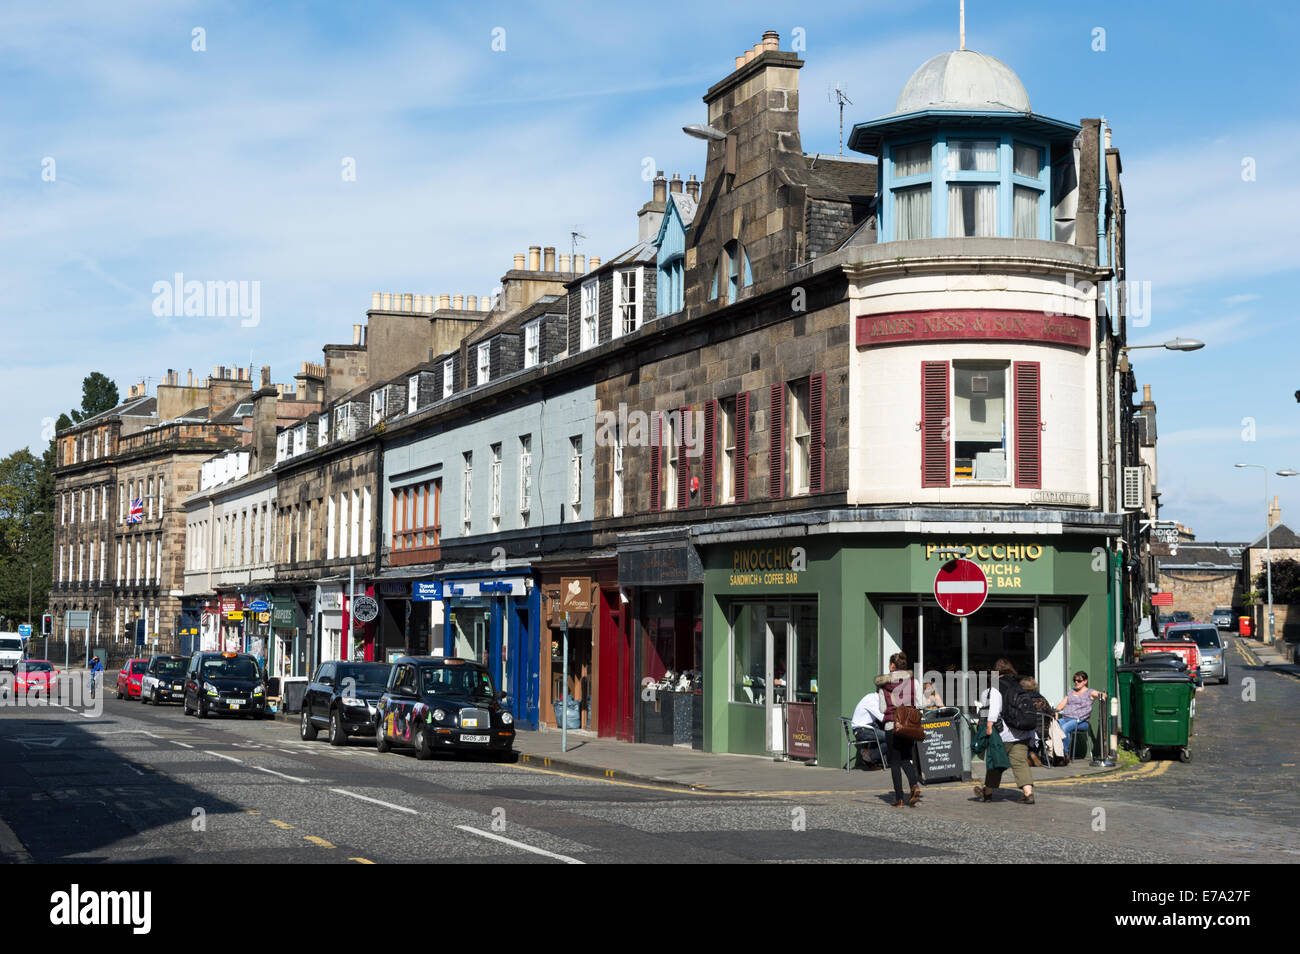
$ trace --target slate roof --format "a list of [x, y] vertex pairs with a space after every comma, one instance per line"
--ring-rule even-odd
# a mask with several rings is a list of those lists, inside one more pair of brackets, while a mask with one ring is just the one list
[[504, 333], [519, 333], [524, 325], [543, 314], [567, 315], [567, 304], [563, 295], [544, 295], [521, 311], [507, 318], [502, 317], [498, 314], [485, 320], [471, 333], [465, 336], [464, 343], [468, 347]]
[[874, 162], [851, 160], [844, 157], [817, 154], [811, 155], [805, 154], [803, 158], [806, 166], [805, 183], [809, 197], [840, 202], [865, 202], [874, 200], [878, 186], [878, 165]]
[[[1267, 542], [1272, 549], [1289, 549], [1300, 548], [1300, 537], [1286, 525], [1278, 522], [1267, 535], [1269, 538]], [[1266, 547], [1265, 533], [1261, 533], [1258, 537], [1246, 546], [1251, 549], [1262, 549]]]
[[1238, 571], [1241, 567], [1241, 556], [1244, 545], [1237, 543], [1209, 544], [1179, 543], [1176, 554], [1156, 554], [1157, 566], [1162, 570], [1172, 569], [1193, 570], [1225, 570]]

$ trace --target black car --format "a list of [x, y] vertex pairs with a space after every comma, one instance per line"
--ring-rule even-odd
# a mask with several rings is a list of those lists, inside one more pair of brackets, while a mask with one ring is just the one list
[[314, 740], [322, 727], [328, 727], [328, 741], [334, 745], [343, 745], [349, 735], [374, 735], [377, 718], [377, 703], [385, 691], [393, 665], [382, 663], [352, 663], [336, 661], [322, 663], [311, 683], [307, 686], [302, 703], [300, 734], [304, 741]]
[[186, 656], [157, 654], [150, 658], [141, 680], [140, 701], [145, 704], [152, 702], [155, 706], [164, 701], [182, 701], [184, 694], [184, 687], [187, 664]]
[[221, 712], [262, 717], [266, 715], [267, 684], [257, 659], [250, 654], [233, 652], [199, 652], [191, 656], [186, 674], [183, 702], [185, 715], [197, 713], [201, 719], [214, 712]]
[[514, 717], [504, 705], [505, 693], [496, 692], [491, 676], [484, 666], [471, 660], [441, 657], [400, 657], [393, 665], [386, 690], [379, 701], [375, 744], [380, 752], [388, 752], [392, 746], [413, 746], [419, 759], [428, 759], [437, 750], [489, 752], [503, 760], [513, 760]]

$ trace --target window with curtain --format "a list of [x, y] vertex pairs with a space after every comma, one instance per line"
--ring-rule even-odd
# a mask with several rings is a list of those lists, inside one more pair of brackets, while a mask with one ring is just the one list
[[895, 240], [901, 240], [927, 238], [931, 237], [931, 185], [927, 183], [921, 186], [894, 191], [895, 209]]
[[896, 147], [893, 152], [893, 177], [899, 179], [914, 175], [929, 174], [931, 170], [931, 143], [925, 142]]
[[948, 202], [948, 237], [988, 237], [997, 235], [997, 212], [998, 188], [996, 184], [976, 184], [954, 183], [949, 185]]
[[1039, 203], [1041, 196], [1037, 190], [1017, 185], [1013, 191], [1013, 204], [1014, 238], [1039, 238]]
[[948, 141], [948, 172], [972, 171], [981, 172], [996, 172], [998, 168], [998, 142], [994, 140], [952, 140]]

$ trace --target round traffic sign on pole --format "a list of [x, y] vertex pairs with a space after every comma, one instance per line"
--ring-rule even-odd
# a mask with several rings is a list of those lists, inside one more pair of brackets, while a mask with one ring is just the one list
[[964, 617], [972, 614], [982, 607], [987, 597], [988, 589], [988, 579], [978, 564], [966, 559], [956, 559], [947, 563], [937, 571], [934, 583], [934, 595], [942, 609], [952, 615]]

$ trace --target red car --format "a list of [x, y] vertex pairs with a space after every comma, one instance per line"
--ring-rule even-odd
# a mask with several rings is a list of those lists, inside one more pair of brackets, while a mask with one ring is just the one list
[[52, 693], [58, 672], [50, 661], [29, 659], [19, 663], [15, 673], [15, 687], [17, 692], [39, 696], [43, 694], [48, 698]]
[[116, 692], [118, 699], [127, 698], [140, 699], [142, 679], [147, 669], [148, 661], [142, 658], [128, 659], [117, 675]]

